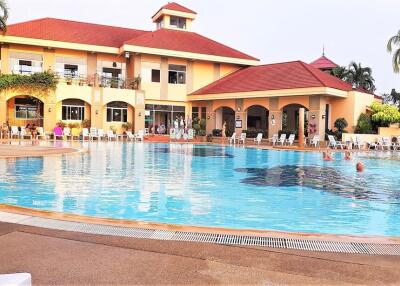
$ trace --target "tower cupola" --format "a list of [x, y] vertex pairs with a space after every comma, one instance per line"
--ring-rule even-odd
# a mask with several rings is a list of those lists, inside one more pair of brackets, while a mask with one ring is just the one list
[[161, 28], [170, 29], [174, 29], [178, 30], [191, 31], [192, 23], [195, 20], [197, 13], [179, 4], [173, 2], [165, 5], [152, 17], [153, 22], [157, 24], [157, 29], [163, 29]]

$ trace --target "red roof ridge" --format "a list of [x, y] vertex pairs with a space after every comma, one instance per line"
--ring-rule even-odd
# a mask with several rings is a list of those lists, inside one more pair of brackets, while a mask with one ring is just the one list
[[169, 2], [161, 7], [152, 17], [153, 18], [162, 10], [164, 9], [169, 10], [178, 11], [180, 12], [189, 13], [197, 15], [198, 14], [194, 11], [186, 7], [175, 2]]
[[316, 74], [315, 76], [314, 70], [313, 72], [310, 68], [311, 66], [302, 61], [299, 61], [300, 64], [304, 66], [309, 73], [312, 74], [313, 77], [319, 81], [322, 85], [326, 87], [327, 86]]

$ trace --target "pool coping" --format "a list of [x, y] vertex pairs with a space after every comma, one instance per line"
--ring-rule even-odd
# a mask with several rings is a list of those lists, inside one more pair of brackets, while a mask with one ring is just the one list
[[400, 256], [400, 237], [368, 236], [321, 234], [274, 231], [246, 230], [206, 227], [187, 226], [128, 220], [108, 219], [46, 211], [0, 204], [0, 221], [3, 222], [49, 229], [104, 235], [160, 240], [181, 241], [232, 245], [253, 246], [327, 252], [378, 255], [391, 255]]

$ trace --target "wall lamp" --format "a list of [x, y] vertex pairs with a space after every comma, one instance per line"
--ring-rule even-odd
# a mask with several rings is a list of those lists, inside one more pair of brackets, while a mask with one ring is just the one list
[[313, 119], [317, 118], [316, 117], [314, 113], [311, 117]]
[[238, 106], [237, 111], [240, 112], [241, 110], [240, 106], [239, 108]]
[[48, 112], [51, 113], [52, 112], [52, 108], [50, 108], [52, 107], [48, 108]]
[[322, 119], [325, 119], [327, 117], [324, 115], [322, 115]]
[[95, 114], [96, 113], [97, 116], [99, 114], [99, 110], [96, 110]]
[[140, 111], [138, 115], [140, 118], [142, 115], [142, 113]]
[[275, 118], [274, 114], [273, 116], [272, 114], [271, 119], [274, 120]]

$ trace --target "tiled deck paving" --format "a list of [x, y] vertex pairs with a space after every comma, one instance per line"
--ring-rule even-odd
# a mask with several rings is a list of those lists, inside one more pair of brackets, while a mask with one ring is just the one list
[[0, 223], [0, 273], [25, 272], [32, 273], [34, 285], [56, 285], [81, 284], [101, 285], [108, 284], [121, 285], [144, 284], [253, 284], [272, 285], [291, 284], [342, 285], [346, 284], [395, 285], [400, 284], [400, 256], [376, 256], [345, 254], [321, 253], [292, 250], [273, 249], [254, 247], [241, 247], [195, 243], [149, 240], [86, 234], [51, 230], [5, 223]]

